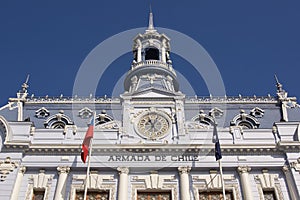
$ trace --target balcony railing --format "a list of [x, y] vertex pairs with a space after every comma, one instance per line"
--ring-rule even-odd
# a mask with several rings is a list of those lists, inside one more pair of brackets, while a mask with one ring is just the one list
[[151, 66], [160, 67], [166, 69], [170, 71], [176, 76], [176, 73], [172, 66], [172, 64], [167, 63], [159, 61], [160, 60], [144, 60], [146, 61], [136, 62], [138, 63], [133, 63], [131, 66], [131, 70], [134, 70], [141, 67], [147, 66]]

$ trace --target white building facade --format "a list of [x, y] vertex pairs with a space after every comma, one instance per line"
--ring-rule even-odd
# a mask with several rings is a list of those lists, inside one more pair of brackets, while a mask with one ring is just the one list
[[[187, 200], [222, 199], [222, 182], [218, 163], [215, 158], [215, 134], [217, 133], [221, 144], [224, 186], [226, 191], [226, 199], [243, 200], [269, 199], [284, 200], [300, 200], [300, 111], [295, 97], [289, 97], [277, 80], [277, 93], [275, 97], [186, 97], [179, 89], [180, 85], [170, 57], [170, 39], [165, 35], [157, 32], [153, 26], [152, 13], [150, 13], [148, 29], [133, 39], [133, 50], [134, 58], [124, 82], [124, 93], [117, 98], [49, 97], [39, 98], [29, 97], [27, 89], [28, 85], [24, 83], [16, 98], [10, 98], [8, 104], [0, 108], [0, 192], [0, 200], [65, 199], [76, 200], [83, 199], [83, 192], [86, 183], [88, 187], [88, 199], [111, 200]], [[88, 182], [85, 181], [87, 165], [82, 162], [80, 157], [81, 145], [94, 110], [96, 114], [90, 172]], [[217, 130], [213, 128], [216, 121], [218, 123]]]

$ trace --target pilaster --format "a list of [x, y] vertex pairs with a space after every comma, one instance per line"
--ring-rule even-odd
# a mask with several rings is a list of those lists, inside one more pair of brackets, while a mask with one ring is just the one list
[[11, 199], [12, 200], [17, 200], [18, 198], [20, 188], [23, 178], [24, 174], [26, 170], [26, 167], [22, 166], [20, 166], [17, 176], [16, 181], [15, 179], [15, 184], [12, 192]]
[[289, 193], [292, 200], [296, 200], [300, 199], [299, 192], [296, 187], [295, 182], [293, 179], [291, 172], [291, 171], [288, 165], [284, 165], [282, 169], [285, 175]]
[[55, 200], [63, 200], [65, 197], [66, 185], [66, 181], [68, 176], [69, 170], [70, 172], [70, 167], [66, 166], [60, 166], [56, 168], [58, 169], [57, 170], [59, 175], [58, 183], [57, 184], [55, 196]]

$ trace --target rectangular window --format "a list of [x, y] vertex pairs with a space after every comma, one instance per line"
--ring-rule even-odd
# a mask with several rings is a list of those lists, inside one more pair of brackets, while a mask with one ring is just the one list
[[[88, 191], [87, 194], [87, 198], [85, 199], [90, 200], [109, 200], [109, 192], [107, 191]], [[84, 198], [84, 191], [76, 191], [76, 195], [75, 200], [83, 200]]]
[[45, 196], [45, 190], [35, 190], [34, 188], [33, 193], [32, 200], [43, 200]]
[[[199, 194], [199, 200], [223, 200], [223, 192], [221, 191], [213, 191], [209, 192], [205, 191], [200, 191]], [[226, 200], [234, 200], [233, 194], [232, 191], [225, 191]]]
[[263, 191], [263, 195], [265, 200], [277, 200], [276, 195], [274, 190], [272, 191], [273, 190], [269, 191]]
[[172, 198], [171, 191], [164, 191], [154, 192], [138, 191], [137, 194], [137, 200], [172, 200]]

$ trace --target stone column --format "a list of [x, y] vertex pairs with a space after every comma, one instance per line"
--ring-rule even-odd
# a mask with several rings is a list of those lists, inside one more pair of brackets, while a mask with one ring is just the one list
[[12, 200], [17, 200], [18, 198], [18, 196], [20, 188], [24, 174], [26, 170], [26, 167], [22, 166], [20, 166], [15, 182], [15, 184], [12, 192], [11, 199]]
[[252, 169], [248, 166], [239, 166], [238, 168], [239, 176], [240, 174], [241, 183], [243, 194], [244, 200], [253, 200], [253, 195], [251, 187], [251, 182], [249, 176], [249, 171]]
[[165, 64], [166, 60], [166, 53], [164, 45], [161, 49], [161, 58], [162, 62], [164, 62]]
[[118, 200], [128, 200], [128, 178], [129, 168], [125, 167], [118, 167], [117, 169], [119, 172], [119, 178], [118, 195]]
[[178, 167], [179, 174], [180, 178], [180, 188], [181, 200], [189, 200], [191, 199], [190, 196], [189, 178], [189, 172], [191, 169], [191, 167], [190, 166], [187, 166], [183, 167]]
[[61, 166], [57, 167], [57, 168], [59, 176], [56, 189], [55, 196], [54, 200], [63, 200], [65, 199], [66, 183], [69, 171], [70, 171], [70, 167], [66, 166]]

